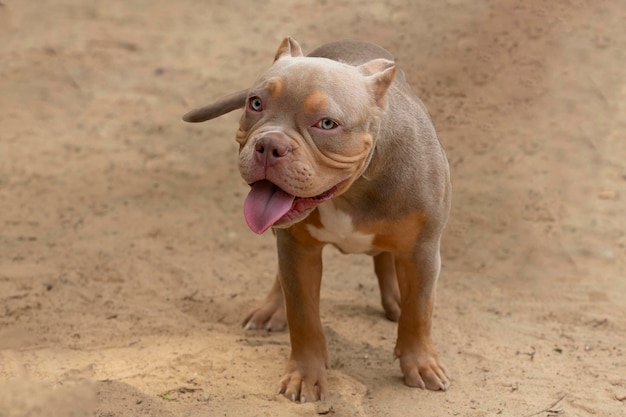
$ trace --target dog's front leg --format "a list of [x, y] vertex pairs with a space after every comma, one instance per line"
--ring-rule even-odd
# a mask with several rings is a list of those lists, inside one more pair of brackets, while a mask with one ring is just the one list
[[326, 371], [328, 360], [326, 345], [319, 314], [320, 289], [322, 272], [322, 243], [309, 239], [304, 239], [292, 230], [279, 229], [277, 233], [277, 241], [280, 276], [284, 295], [288, 327], [291, 344], [291, 351], [284, 376], [280, 383], [279, 393], [294, 401], [298, 400], [302, 402], [313, 401], [327, 397]]
[[401, 313], [398, 325], [398, 335], [395, 352], [396, 356], [400, 359], [400, 363], [406, 385], [414, 387], [427, 388], [431, 390], [446, 390], [449, 385], [449, 380], [444, 367], [440, 364], [431, 335], [432, 321], [436, 284], [440, 270], [439, 237], [421, 242], [414, 252], [409, 253], [395, 254], [395, 264], [401, 297]]

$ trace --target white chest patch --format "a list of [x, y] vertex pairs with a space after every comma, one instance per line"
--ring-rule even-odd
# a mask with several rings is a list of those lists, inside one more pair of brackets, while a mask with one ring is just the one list
[[371, 250], [374, 235], [365, 234], [354, 230], [352, 219], [347, 213], [341, 211], [335, 207], [332, 201], [328, 201], [318, 206], [322, 228], [316, 227], [311, 224], [307, 225], [307, 229], [313, 237], [323, 242], [332, 243], [345, 253], [363, 253]]

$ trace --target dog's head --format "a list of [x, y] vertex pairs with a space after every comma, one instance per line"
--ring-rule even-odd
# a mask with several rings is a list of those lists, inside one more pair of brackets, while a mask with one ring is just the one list
[[[244, 107], [236, 137], [239, 146], [239, 168], [242, 178], [252, 187], [244, 205], [244, 213], [248, 224], [254, 232], [261, 233], [271, 227], [288, 227], [304, 218], [319, 204], [345, 192], [367, 167], [374, 149], [381, 114], [386, 108], [385, 94], [394, 77], [395, 67], [393, 62], [385, 59], [376, 59], [356, 67], [324, 58], [304, 57], [299, 45], [292, 38], [285, 38], [279, 47], [273, 64], [245, 94], [239, 93], [234, 104], [232, 97], [222, 102]], [[207, 120], [231, 110], [221, 112], [213, 105], [187, 114], [184, 119], [191, 121]]]

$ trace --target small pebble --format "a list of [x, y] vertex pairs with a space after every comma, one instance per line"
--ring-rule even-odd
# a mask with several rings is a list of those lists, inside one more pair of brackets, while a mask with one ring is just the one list
[[617, 195], [618, 194], [614, 191], [610, 190], [606, 190], [599, 193], [598, 194], [598, 198], [600, 199], [607, 200], [611, 200], [616, 199]]
[[315, 410], [317, 414], [321, 415], [325, 415], [330, 413], [334, 410], [332, 404], [327, 401], [320, 401], [315, 403]]

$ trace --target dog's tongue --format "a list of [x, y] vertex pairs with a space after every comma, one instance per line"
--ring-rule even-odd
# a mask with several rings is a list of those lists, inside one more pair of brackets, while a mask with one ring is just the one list
[[253, 184], [244, 204], [244, 215], [247, 223], [251, 230], [257, 234], [261, 234], [269, 228], [290, 210], [295, 197], [285, 192], [272, 183], [266, 180], [262, 180]]

